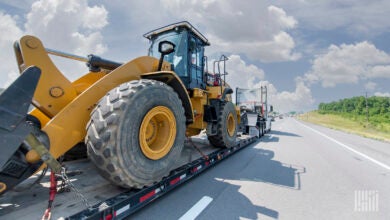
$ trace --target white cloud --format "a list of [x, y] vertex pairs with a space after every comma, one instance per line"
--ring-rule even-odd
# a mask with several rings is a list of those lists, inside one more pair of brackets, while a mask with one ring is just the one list
[[341, 46], [331, 45], [328, 49], [325, 54], [317, 56], [313, 63], [311, 70], [304, 76], [310, 83], [321, 82], [323, 87], [333, 87], [342, 83], [357, 84], [360, 80], [370, 78], [390, 78], [390, 55], [378, 49], [371, 43], [365, 41], [354, 44], [342, 44]]
[[270, 19], [274, 20], [280, 27], [286, 28], [288, 29], [293, 28], [297, 25], [297, 21], [291, 16], [287, 16], [286, 12], [281, 8], [280, 8], [272, 5], [267, 8], [270, 16]]
[[25, 32], [31, 34], [38, 36], [42, 40], [44, 44], [59, 49], [63, 49], [69, 52], [76, 52], [82, 48], [85, 53], [96, 53], [101, 54], [107, 49], [102, 42], [101, 29], [108, 24], [107, 17], [108, 13], [104, 6], [97, 6], [89, 7], [87, 1], [88, 0], [60, 0], [56, 1], [44, 0], [40, 0], [33, 3], [31, 7], [31, 11], [27, 14], [27, 21], [25, 25]]
[[90, 29], [94, 29], [98, 30], [104, 27], [108, 24], [107, 17], [108, 13], [104, 7], [105, 6], [95, 6], [91, 7], [86, 7], [85, 9], [85, 13], [83, 19], [83, 26], [86, 28]]
[[[210, 41], [213, 46], [207, 49], [212, 53], [223, 52], [230, 54], [245, 54], [250, 60], [259, 60], [265, 62], [298, 60], [302, 55], [294, 51], [295, 47], [295, 41], [288, 31], [295, 28], [298, 23], [294, 17], [290, 16], [281, 8], [266, 3], [261, 1], [251, 0], [243, 2], [230, 0], [177, 1], [165, 0], [159, 1], [155, 0], [147, 3], [134, 1], [128, 4], [122, 4], [116, 7], [127, 8], [133, 12], [128, 14], [129, 20], [134, 26], [156, 28], [156, 24], [165, 25], [171, 22], [187, 20], [199, 28]], [[159, 10], [159, 14], [154, 12]]]
[[[103, 41], [103, 37], [100, 32], [108, 23], [107, 19], [108, 13], [104, 6], [89, 6], [86, 0], [60, 0], [56, 1], [44, 0], [40, 0], [34, 2], [31, 6], [31, 10], [26, 14], [21, 16], [26, 17], [26, 23], [22, 26], [18, 25], [18, 17], [0, 12], [0, 33], [8, 33], [0, 35], [0, 49], [3, 53], [0, 54], [3, 65], [0, 66], [0, 73], [3, 74], [2, 78], [8, 78], [1, 83], [0, 87], [8, 86], [17, 76], [17, 68], [12, 48], [13, 42], [17, 40], [23, 35], [28, 34], [37, 36], [41, 39], [45, 47], [82, 55], [86, 55], [91, 53], [98, 54], [104, 53], [107, 49]], [[83, 64], [69, 65], [60, 61], [59, 65], [65, 73], [74, 73], [67, 75], [69, 78], [74, 79], [87, 70]]]
[[[25, 34], [30, 34], [38, 36], [46, 47], [80, 55], [95, 54], [103, 54], [109, 49], [103, 42], [102, 29], [108, 25], [108, 13], [106, 6], [111, 13], [110, 19], [121, 19], [112, 25], [104, 38], [108, 38], [112, 40], [110, 47], [123, 62], [132, 58], [128, 56], [140, 56], [140, 47], [136, 42], [141, 42], [142, 34], [154, 28], [174, 22], [185, 20], [190, 21], [210, 39], [212, 47], [207, 48], [208, 56], [224, 53], [231, 54], [243, 54], [251, 60], [260, 60], [264, 62], [298, 60], [301, 54], [294, 52], [295, 42], [288, 31], [297, 27], [298, 21], [286, 13], [282, 8], [253, 0], [244, 3], [231, 0], [224, 1], [216, 0], [188, 1], [190, 2], [161, 0], [118, 2], [114, 4], [98, 5], [92, 5], [85, 0], [60, 0], [56, 1], [44, 0], [38, 0], [31, 4], [31, 10], [20, 16], [25, 18], [26, 22], [18, 27]], [[56, 61], [60, 68], [70, 78], [74, 78], [74, 74], [67, 74], [85, 71], [82, 64], [71, 65]], [[0, 72], [10, 72], [9, 68], [5, 69], [0, 67]], [[125, 41], [128, 48], [125, 53], [123, 46]], [[129, 28], [120, 28], [126, 24]], [[113, 34], [118, 31], [118, 25], [120, 34]], [[13, 59], [12, 53], [6, 55], [11, 57]], [[17, 40], [19, 36], [12, 39]]]
[[388, 92], [383, 93], [379, 92], [377, 92], [373, 95], [377, 96], [386, 97], [390, 97], [390, 93]]
[[377, 85], [376, 83], [372, 82], [367, 82], [365, 85], [366, 90], [371, 90], [369, 91], [375, 90], [375, 89]]
[[283, 112], [296, 111], [307, 110], [311, 108], [314, 102], [314, 98], [312, 96], [310, 88], [305, 85], [303, 81], [299, 80], [296, 80], [296, 87], [295, 91], [292, 92], [284, 91], [278, 93], [275, 88], [275, 92], [271, 92], [270, 95], [269, 93], [271, 102], [275, 107], [275, 110], [278, 111]]
[[302, 25], [317, 30], [331, 30], [342, 29], [346, 30], [353, 35], [360, 34], [375, 35], [387, 32], [390, 27], [387, 16], [389, 13], [390, 1], [384, 0], [373, 0], [369, 1], [363, 0], [334, 0], [330, 1], [326, 0], [308, 1], [286, 1], [280, 0], [274, 3], [286, 9], [295, 17], [300, 21]]
[[2, 64], [0, 66], [0, 72], [1, 76], [0, 76], [3, 80], [0, 84], [0, 88], [10, 84], [18, 75], [17, 70], [17, 66], [14, 57], [8, 57], [13, 54], [13, 44], [15, 40], [22, 36], [23, 32], [20, 28], [17, 27], [17, 17], [13, 17], [0, 11], [0, 34], [0, 49], [1, 53], [0, 54], [0, 60], [2, 60]]
[[260, 81], [264, 80], [265, 75], [263, 70], [254, 65], [250, 64], [246, 64], [246, 62], [242, 60], [239, 55], [232, 55], [227, 58], [229, 59], [226, 63], [226, 70], [228, 73], [226, 80], [233, 89], [237, 87], [242, 88], [255, 88]]
[[390, 62], [388, 62], [387, 65], [377, 65], [372, 68], [371, 75], [368, 77], [373, 78], [390, 78]]

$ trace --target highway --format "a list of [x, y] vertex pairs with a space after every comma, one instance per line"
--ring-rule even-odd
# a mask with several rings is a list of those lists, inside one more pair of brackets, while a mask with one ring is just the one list
[[272, 126], [272, 131], [265, 136], [258, 142], [251, 145], [192, 180], [145, 207], [133, 215], [128, 219], [285, 219], [390, 219], [390, 143], [381, 142], [299, 121], [293, 118], [277, 119]]

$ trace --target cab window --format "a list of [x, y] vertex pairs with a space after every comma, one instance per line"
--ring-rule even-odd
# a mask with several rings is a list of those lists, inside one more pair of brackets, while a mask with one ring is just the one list
[[155, 39], [153, 40], [151, 45], [149, 49], [149, 56], [155, 57], [159, 59], [161, 55], [158, 51], [158, 46], [159, 42], [164, 41], [170, 41], [176, 45], [175, 52], [168, 55], [164, 56], [164, 60], [173, 64], [175, 72], [181, 77], [188, 77], [187, 65], [186, 64], [187, 60], [186, 55], [187, 57], [187, 41], [188, 35], [186, 31], [171, 31], [160, 35]]
[[189, 58], [190, 56], [189, 63], [191, 79], [190, 87], [193, 88], [204, 88], [205, 86], [203, 82], [203, 59], [204, 49], [200, 41], [196, 38], [192, 36], [190, 36], [189, 43]]

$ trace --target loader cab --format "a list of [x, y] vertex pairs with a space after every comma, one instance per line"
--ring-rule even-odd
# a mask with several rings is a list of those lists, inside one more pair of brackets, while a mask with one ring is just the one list
[[210, 45], [207, 39], [196, 29], [188, 22], [180, 22], [152, 31], [143, 36], [150, 40], [150, 45], [148, 55], [153, 57], [160, 58], [161, 54], [159, 52], [159, 43], [163, 41], [168, 41], [175, 44], [175, 50], [174, 52], [164, 56], [164, 60], [171, 63], [173, 67], [173, 71], [180, 77], [187, 89], [199, 88], [206, 89], [205, 64], [204, 47]]

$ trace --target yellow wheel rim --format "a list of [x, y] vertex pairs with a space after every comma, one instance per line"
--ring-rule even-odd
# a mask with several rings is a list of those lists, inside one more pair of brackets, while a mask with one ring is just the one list
[[7, 188], [6, 184], [2, 182], [0, 182], [0, 193], [6, 190]]
[[176, 135], [176, 122], [175, 117], [173, 113], [169, 108], [162, 106], [157, 106], [150, 110], [145, 116], [141, 124], [139, 136], [139, 140], [141, 149], [144, 155], [148, 158], [153, 160], [157, 160], [162, 158], [168, 154], [174, 143]]
[[230, 137], [234, 136], [235, 129], [236, 125], [235, 127], [235, 122], [234, 117], [232, 113], [229, 113], [228, 117], [227, 118], [227, 130]]

